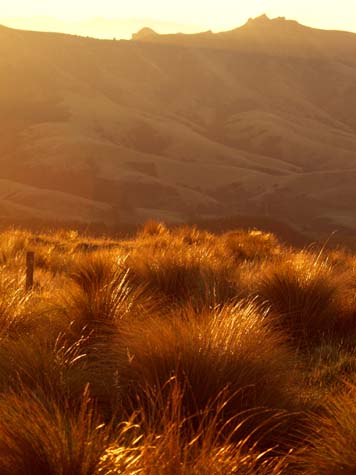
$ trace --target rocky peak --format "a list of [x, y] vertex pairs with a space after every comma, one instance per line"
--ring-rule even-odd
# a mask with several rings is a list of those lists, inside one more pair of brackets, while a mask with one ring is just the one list
[[152, 29], [148, 27], [144, 27], [136, 33], [133, 34], [132, 37], [133, 40], [145, 40], [154, 37], [158, 36], [158, 33], [156, 32]]
[[276, 26], [289, 27], [292, 25], [299, 25], [297, 21], [288, 20], [284, 17], [277, 17], [272, 19], [270, 18], [265, 14], [255, 18], [250, 18], [246, 24], [245, 26], [254, 27], [258, 27], [262, 26], [263, 27]]

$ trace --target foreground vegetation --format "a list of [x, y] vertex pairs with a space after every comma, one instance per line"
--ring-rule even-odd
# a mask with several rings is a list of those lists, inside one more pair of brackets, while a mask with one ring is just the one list
[[[169, 230], [159, 223], [151, 222], [133, 239], [120, 241], [89, 238], [67, 231], [45, 234], [11, 230], [0, 235], [0, 473], [15, 475], [135, 475], [223, 475], [227, 474], [262, 475], [298, 474], [323, 475], [353, 474], [356, 470], [356, 355], [354, 347], [356, 332], [356, 257], [346, 251], [315, 248], [296, 250], [284, 246], [270, 233], [236, 231], [217, 236], [192, 228]], [[29, 292], [25, 290], [25, 250], [36, 252], [35, 287]]]

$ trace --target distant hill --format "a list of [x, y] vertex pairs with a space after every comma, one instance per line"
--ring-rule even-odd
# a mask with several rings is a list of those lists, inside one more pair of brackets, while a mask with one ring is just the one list
[[263, 216], [267, 220], [281, 220], [311, 234], [336, 229], [354, 231], [356, 225], [356, 34], [312, 29], [283, 18], [269, 19], [263, 15], [234, 30], [220, 33], [160, 35], [149, 29], [142, 30], [129, 41], [98, 40], [60, 34], [23, 31], [0, 27], [0, 216], [22, 215], [63, 220], [102, 221], [110, 225], [122, 221], [139, 222], [151, 217], [177, 222], [237, 215]]
[[151, 37], [159, 36], [153, 29], [146, 27], [144, 27], [136, 33], [133, 34], [132, 37], [133, 40], [149, 40], [153, 38]]

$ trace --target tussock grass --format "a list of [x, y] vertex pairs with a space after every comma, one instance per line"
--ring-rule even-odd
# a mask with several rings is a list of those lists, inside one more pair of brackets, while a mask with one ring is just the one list
[[96, 413], [87, 394], [84, 394], [79, 410], [75, 413], [65, 411], [54, 402], [48, 400], [46, 405], [32, 393], [24, 390], [21, 395], [15, 394], [10, 394], [0, 400], [0, 473], [4, 475], [66, 475], [70, 474], [87, 475], [97, 475], [101, 460], [109, 443], [109, 432], [102, 424], [100, 418]]
[[[33, 234], [25, 231], [9, 230], [0, 234], [0, 474], [15, 474], [172, 475], [225, 474], [264, 475], [328, 475], [354, 472], [354, 382], [356, 363], [354, 344], [356, 329], [355, 256], [343, 250], [294, 250], [281, 245], [275, 236], [257, 231], [237, 231], [219, 236], [188, 227], [169, 229], [161, 223], [147, 223], [135, 238], [122, 241], [82, 236], [74, 231]], [[31, 292], [25, 292], [25, 253], [30, 249], [36, 252], [35, 286]]]
[[166, 227], [164, 223], [159, 222], [155, 220], [148, 220], [144, 225], [139, 235], [139, 237], [155, 236], [165, 235], [169, 234], [168, 228]]
[[9, 263], [12, 264], [18, 260], [29, 245], [30, 238], [30, 234], [24, 231], [13, 229], [11, 229], [2, 233], [1, 232], [0, 245], [0, 261], [3, 266]]
[[308, 427], [307, 438], [308, 446], [299, 458], [300, 473], [304, 473], [312, 475], [353, 475], [356, 471], [356, 396], [356, 386], [351, 383], [347, 383], [342, 392], [331, 394], [326, 400], [322, 408], [317, 414], [313, 416]]
[[206, 231], [200, 230], [196, 227], [192, 226], [182, 226], [175, 229], [174, 233], [174, 237], [179, 243], [179, 241], [184, 245], [211, 245], [216, 248], [218, 240], [214, 235]]
[[[194, 427], [192, 419], [184, 416], [184, 399], [182, 389], [177, 382], [176, 378], [172, 378], [167, 385], [168, 392], [165, 397], [165, 405], [161, 407], [161, 414], [154, 419], [147, 420], [146, 413], [142, 411], [124, 427], [126, 443], [122, 441], [122, 431], [113, 445], [109, 447], [103, 458], [103, 466], [111, 473], [141, 473], [190, 475], [206, 474], [221, 475], [229, 473], [258, 474], [272, 474], [279, 475], [289, 465], [285, 457], [271, 457], [269, 449], [264, 452], [258, 451], [256, 447], [251, 445], [249, 437], [234, 443], [234, 431], [226, 431], [223, 439], [220, 419], [224, 410], [223, 397], [220, 405], [208, 407], [199, 414], [200, 420], [198, 427]], [[158, 398], [162, 398], [164, 394], [158, 393]]]
[[314, 390], [318, 388], [321, 395], [323, 396], [327, 395], [331, 392], [342, 390], [346, 380], [352, 381], [356, 372], [356, 352], [354, 347], [350, 347], [342, 341], [336, 342], [325, 341], [315, 347], [311, 347], [308, 354], [308, 365], [310, 369], [306, 373], [308, 383]]
[[184, 304], [189, 303], [199, 308], [228, 302], [236, 298], [238, 293], [234, 275], [234, 270], [229, 264], [218, 258], [213, 249], [205, 246], [186, 246], [173, 242], [170, 248], [137, 250], [130, 254], [127, 261], [127, 265], [130, 270], [130, 280], [137, 285], [145, 285], [151, 292], [165, 299], [167, 304]]
[[277, 325], [286, 330], [290, 337], [303, 346], [330, 334], [334, 331], [340, 309], [338, 305], [338, 291], [331, 268], [326, 260], [322, 260], [319, 256], [311, 256], [302, 253], [286, 261], [280, 261], [270, 264], [258, 279], [255, 292], [259, 299], [270, 307], [271, 312]]
[[[165, 321], [151, 320], [144, 326], [131, 327], [125, 341], [126, 353], [119, 369], [120, 384], [124, 386], [123, 394], [128, 400], [123, 403], [128, 406], [145, 406], [148, 395], [157, 390], [162, 391], [171, 377], [176, 377], [183, 390], [183, 405], [186, 417], [203, 411], [214, 401], [218, 402], [222, 390], [226, 399], [223, 418], [225, 422], [236, 415], [245, 411], [250, 412], [250, 423], [242, 425], [239, 434], [250, 432], [252, 427], [259, 421], [266, 421], [275, 412], [294, 412], [300, 409], [297, 382], [296, 360], [284, 343], [283, 338], [275, 331], [271, 331], [265, 318], [252, 303], [247, 305], [227, 306], [210, 312], [206, 311], [203, 315], [189, 314], [184, 319], [180, 318]], [[156, 408], [152, 408], [149, 403], [149, 413], [153, 412], [156, 418]], [[155, 402], [154, 396], [148, 400]], [[157, 406], [164, 406], [164, 401]]]
[[3, 395], [9, 390], [21, 394], [24, 390], [31, 391], [44, 401], [49, 397], [59, 405], [64, 401], [72, 401], [73, 405], [78, 404], [79, 399], [90, 379], [92, 368], [87, 364], [83, 340], [71, 345], [65, 340], [64, 336], [55, 337], [54, 335], [44, 338], [40, 336], [33, 336], [24, 338], [4, 341], [0, 346], [0, 390]]
[[76, 335], [81, 334], [84, 329], [88, 332], [102, 333], [106, 331], [115, 331], [119, 322], [139, 313], [144, 314], [153, 303], [155, 299], [147, 294], [143, 286], [132, 286], [130, 280], [130, 271], [125, 264], [125, 258], [103, 252], [81, 256], [70, 273], [72, 284], [65, 296], [63, 310], [71, 324], [72, 329]]
[[39, 321], [45, 311], [46, 305], [44, 299], [38, 299], [34, 292], [25, 292], [25, 279], [23, 274], [14, 277], [12, 272], [9, 274], [4, 266], [0, 271], [0, 340], [6, 338], [15, 338], [39, 324]]
[[117, 385], [117, 369], [120, 352], [121, 332], [132, 319], [142, 320], [157, 304], [156, 299], [150, 296], [143, 287], [133, 287], [128, 277], [130, 271], [124, 265], [125, 259], [104, 251], [80, 256], [70, 273], [70, 287], [65, 291], [59, 312], [62, 317], [62, 327], [66, 340], [72, 345], [81, 342], [82, 351], [85, 355], [85, 370], [83, 374], [91, 385], [92, 394], [96, 397], [107, 417], [109, 417], [119, 396]]
[[232, 259], [237, 262], [245, 260], [259, 260], [279, 256], [282, 252], [282, 248], [277, 239], [272, 233], [266, 233], [256, 230], [252, 230], [248, 232], [240, 231], [232, 231], [227, 233], [222, 237], [223, 245]]

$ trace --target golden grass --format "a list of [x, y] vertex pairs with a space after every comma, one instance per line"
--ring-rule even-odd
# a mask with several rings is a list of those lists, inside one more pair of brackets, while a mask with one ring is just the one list
[[329, 395], [318, 414], [313, 416], [310, 421], [307, 434], [307, 447], [301, 455], [299, 462], [301, 472], [313, 475], [353, 475], [356, 471], [356, 386], [351, 383], [346, 383], [343, 388], [344, 391]]
[[[71, 231], [41, 234], [12, 230], [1, 233], [0, 242], [0, 474], [13, 474], [174, 475], [208, 474], [279, 475], [283, 474], [328, 475], [354, 472], [354, 386], [350, 386], [356, 375], [354, 341], [356, 334], [355, 257], [346, 251], [298, 251], [285, 247], [271, 234], [238, 231], [219, 236], [188, 227], [169, 229], [160, 223], [148, 223], [135, 238], [123, 241], [86, 237]], [[35, 286], [30, 293], [25, 290], [25, 255], [28, 248], [36, 252]]]
[[116, 321], [126, 318], [141, 296], [139, 289], [133, 289], [130, 285], [128, 276], [129, 272], [124, 266], [124, 261], [117, 256], [101, 253], [81, 256], [73, 267], [70, 277], [73, 283], [69, 291], [70, 293], [67, 303], [66, 311], [80, 331], [85, 327], [88, 327], [90, 331], [94, 326], [99, 330], [107, 326], [115, 324]]
[[130, 272], [129, 277], [132, 283], [138, 285], [145, 285], [151, 293], [165, 300], [167, 305], [177, 304], [184, 305], [188, 303], [199, 308], [229, 302], [237, 298], [239, 291], [237, 287], [234, 274], [235, 270], [231, 263], [223, 261], [213, 246], [207, 245], [188, 244], [178, 236], [177, 241], [173, 238], [169, 247], [160, 247], [136, 248], [128, 257], [126, 263]]
[[219, 396], [222, 389], [230, 399], [225, 408], [225, 418], [245, 410], [263, 408], [295, 411], [298, 407], [298, 392], [295, 385], [296, 361], [293, 354], [286, 346], [283, 339], [276, 331], [271, 330], [264, 316], [251, 304], [242, 304], [204, 312], [198, 316], [193, 310], [175, 318], [162, 320], [155, 318], [146, 321], [144, 325], [140, 322], [131, 325], [125, 338], [125, 357], [119, 369], [119, 375], [126, 386], [133, 403], [138, 396], [142, 387], [142, 398], [149, 387], [163, 388], [170, 377], [175, 376], [184, 389], [186, 412], [193, 414], [202, 410]]
[[[118, 438], [108, 449], [103, 458], [103, 466], [109, 468], [109, 474], [118, 473], [118, 468], [124, 473], [135, 473], [184, 475], [193, 474], [206, 474], [221, 475], [229, 473], [258, 474], [281, 474], [288, 466], [288, 462], [285, 456], [276, 457], [270, 457], [270, 451], [261, 452], [256, 447], [251, 445], [249, 438], [233, 441], [234, 431], [226, 431], [223, 438], [220, 417], [224, 410], [224, 402], [215, 407], [209, 406], [199, 414], [200, 422], [199, 427], [194, 427], [192, 420], [184, 415], [184, 400], [182, 388], [177, 383], [176, 378], [171, 378], [168, 385], [168, 393], [165, 398], [165, 405], [161, 407], [160, 416], [148, 421], [142, 411], [132, 420], [125, 424], [124, 428], [126, 443], [122, 441], [122, 431]], [[162, 397], [162, 393], [158, 393], [158, 398]]]
[[228, 232], [222, 237], [223, 245], [228, 253], [234, 261], [264, 259], [278, 256], [282, 253], [282, 249], [276, 237], [270, 233], [266, 233], [256, 230], [252, 230], [248, 232], [240, 231]]
[[109, 432], [102, 424], [100, 419], [85, 393], [78, 411], [74, 413], [69, 410], [64, 411], [62, 406], [59, 406], [48, 398], [46, 405], [32, 393], [24, 390], [21, 395], [11, 393], [0, 400], [0, 473], [4, 475], [65, 475], [70, 474], [93, 475], [98, 473], [101, 459], [109, 443]]
[[270, 309], [271, 316], [277, 325], [284, 329], [292, 339], [297, 340], [300, 345], [308, 344], [314, 340], [330, 334], [334, 331], [340, 309], [338, 298], [339, 289], [334, 281], [333, 271], [327, 260], [323, 260], [320, 256], [311, 256], [306, 253], [300, 253], [289, 259], [284, 259], [267, 265], [256, 282], [256, 294], [261, 302], [266, 304]]

